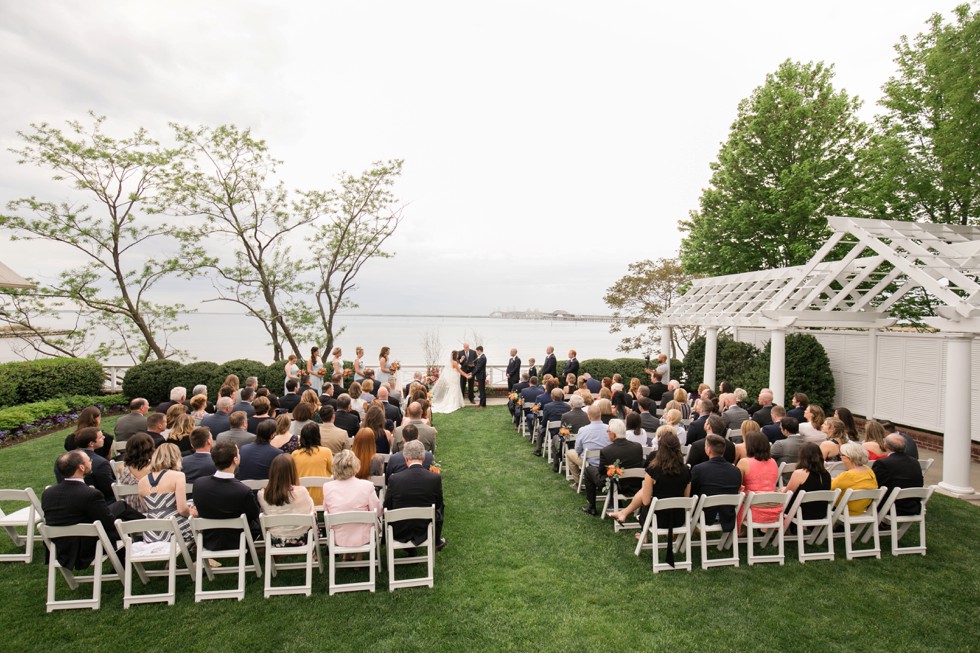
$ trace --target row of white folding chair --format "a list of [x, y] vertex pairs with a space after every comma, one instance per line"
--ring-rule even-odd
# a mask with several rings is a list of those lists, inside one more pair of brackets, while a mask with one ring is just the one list
[[[639, 480], [641, 483], [646, 474], [646, 469], [642, 467], [638, 468], [634, 468], [624, 469], [618, 481], [609, 480], [609, 487], [605, 496], [603, 506], [601, 513], [601, 518], [604, 519], [611, 514], [620, 510], [623, 501], [629, 502], [633, 497], [625, 495], [620, 492], [620, 482], [624, 480]], [[627, 530], [639, 528], [638, 522], [631, 522], [623, 523], [613, 519], [614, 531]]]
[[[894, 488], [887, 496], [884, 502], [878, 510], [880, 519], [879, 526], [880, 533], [890, 535], [893, 555], [915, 554], [926, 555], [926, 526], [925, 522], [927, 503], [933, 494], [934, 488]], [[920, 501], [918, 514], [910, 515], [898, 515], [898, 502], [903, 500], [916, 500]], [[913, 524], [918, 524], [919, 530], [919, 537], [917, 545], [902, 547], [899, 542]], [[866, 543], [872, 536], [872, 530], [868, 528], [861, 541]], [[881, 530], [887, 526], [888, 530]]]
[[543, 439], [543, 444], [547, 449], [547, 460], [549, 464], [553, 464], [554, 454], [551, 444], [551, 433], [552, 429], [561, 429], [561, 420], [551, 420], [546, 423], [545, 428], [545, 433]]
[[[0, 501], [11, 501], [26, 504], [12, 512], [6, 513], [0, 506], [0, 525], [5, 531], [13, 542], [15, 546], [24, 548], [23, 553], [7, 554], [0, 555], [0, 562], [19, 562], [30, 563], [33, 559], [33, 554], [35, 535], [38, 526], [43, 523], [44, 515], [39, 499], [32, 488], [23, 489], [0, 489]], [[22, 528], [25, 534], [19, 533]]]
[[791, 474], [796, 471], [798, 463], [781, 462], [778, 467], [776, 488], [781, 489], [783, 488], [788, 484]]
[[576, 489], [576, 493], [581, 493], [583, 488], [585, 475], [586, 470], [591, 460], [598, 460], [600, 456], [600, 450], [594, 450], [584, 449], [581, 458], [580, 472]]
[[[100, 522], [67, 526], [51, 526], [41, 523], [38, 528], [49, 554], [46, 606], [46, 612], [68, 609], [98, 609], [101, 604], [102, 580], [121, 580], [124, 575], [124, 570], [113, 545]], [[95, 538], [95, 549], [91, 575], [84, 576], [71, 569], [64, 567], [59, 563], [54, 540], [67, 537], [76, 538]], [[92, 583], [92, 597], [57, 600], [57, 577], [60, 573], [71, 590], [77, 590], [82, 583]], [[107, 561], [111, 564], [112, 570], [109, 574], [104, 573], [104, 566]]]

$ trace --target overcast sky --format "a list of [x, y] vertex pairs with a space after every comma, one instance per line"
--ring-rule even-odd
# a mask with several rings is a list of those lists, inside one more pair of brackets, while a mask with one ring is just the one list
[[[390, 243], [397, 257], [366, 266], [356, 298], [363, 312], [484, 314], [496, 309], [542, 308], [606, 314], [601, 296], [633, 260], [676, 255], [680, 239], [677, 224], [694, 208], [739, 104], [785, 59], [835, 63], [837, 85], [864, 100], [863, 118], [873, 118], [882, 85], [895, 71], [893, 46], [901, 36], [917, 34], [933, 11], [948, 13], [957, 2], [879, 1], [657, 3], [653, 2], [443, 2], [53, 1], [0, 2], [0, 67], [4, 72], [5, 100], [0, 106], [0, 201], [33, 194], [58, 202], [71, 196], [44, 171], [19, 165], [8, 150], [31, 122], [83, 119], [88, 109], [108, 116], [107, 130], [121, 136], [142, 125], [166, 141], [168, 123], [250, 126], [284, 162], [279, 175], [289, 188], [329, 188], [340, 171], [360, 172], [376, 159], [405, 158], [404, 172], [394, 191], [406, 203], [405, 220]], [[0, 258], [22, 275], [45, 279], [71, 258], [53, 246], [16, 247], [0, 240]], [[174, 284], [160, 290], [191, 304], [209, 296], [209, 288]]]

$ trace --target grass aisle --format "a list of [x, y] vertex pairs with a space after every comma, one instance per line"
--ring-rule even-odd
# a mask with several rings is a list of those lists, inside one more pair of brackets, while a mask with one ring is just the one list
[[[694, 650], [704, 651], [849, 650], [874, 641], [876, 648], [899, 651], [976, 651], [976, 625], [980, 612], [980, 570], [975, 543], [980, 537], [980, 515], [974, 507], [942, 497], [932, 499], [929, 515], [929, 555], [872, 560], [796, 563], [794, 546], [785, 567], [771, 565], [652, 574], [649, 556], [634, 558], [632, 533], [613, 533], [611, 525], [577, 511], [583, 503], [510, 428], [505, 407], [492, 407], [483, 412], [470, 408], [436, 419], [440, 434], [438, 458], [444, 467], [447, 548], [437, 556], [435, 589], [384, 590], [384, 572], [376, 592], [326, 596], [326, 576], [315, 576], [315, 596], [262, 598], [262, 580], [250, 579], [245, 601], [192, 602], [193, 581], [179, 579], [177, 605], [138, 606], [123, 612], [119, 584], [105, 586], [101, 611], [44, 615], [45, 567], [41, 564], [0, 564], [0, 580], [6, 628], [0, 651], [68, 650], [217, 651], [237, 649], [253, 651], [539, 651]], [[34, 486], [39, 491], [50, 478], [51, 462], [61, 448], [61, 434], [0, 451], [0, 487]]]

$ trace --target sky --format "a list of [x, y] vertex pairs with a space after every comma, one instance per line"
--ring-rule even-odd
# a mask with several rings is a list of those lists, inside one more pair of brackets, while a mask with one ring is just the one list
[[[84, 120], [88, 111], [107, 116], [106, 130], [121, 137], [141, 126], [166, 143], [169, 123], [250, 127], [283, 163], [277, 176], [290, 189], [329, 189], [343, 170], [357, 174], [376, 160], [405, 159], [404, 172], [393, 190], [404, 205], [404, 221], [388, 244], [396, 256], [365, 265], [354, 298], [363, 313], [487, 314], [491, 311], [537, 309], [607, 314], [602, 295], [636, 260], [676, 256], [682, 235], [677, 226], [697, 205], [714, 160], [743, 99], [786, 59], [834, 63], [837, 86], [864, 100], [861, 117], [873, 120], [882, 84], [895, 73], [894, 46], [901, 36], [919, 34], [933, 11], [948, 15], [957, 2], [897, 0], [661, 3], [647, 2], [264, 2], [246, 1], [41, 1], [0, 3], [0, 67], [4, 72], [6, 102], [0, 103], [0, 205], [31, 194], [54, 202], [79, 197], [44, 170], [18, 164], [10, 149], [30, 123]], [[59, 245], [12, 243], [0, 237], [0, 259], [22, 275], [49, 281], [78, 258]], [[157, 299], [233, 313], [232, 305], [199, 304], [214, 294], [209, 284], [174, 281], [159, 285]]]

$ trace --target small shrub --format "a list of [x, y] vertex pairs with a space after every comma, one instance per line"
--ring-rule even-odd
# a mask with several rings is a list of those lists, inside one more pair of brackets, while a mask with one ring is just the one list
[[260, 385], [265, 385], [272, 393], [277, 395], [282, 394], [286, 378], [285, 371], [286, 360], [282, 360], [273, 363], [266, 367], [264, 374], [260, 377]]
[[[760, 352], [753, 344], [736, 341], [728, 334], [722, 333], [718, 335], [716, 358], [716, 388], [723, 381], [728, 381], [736, 387], [745, 387], [750, 377], [749, 373]], [[704, 381], [704, 367], [706, 339], [702, 336], [693, 341], [689, 347], [683, 363], [683, 368], [686, 373], [685, 387], [693, 391]]]
[[[836, 387], [829, 359], [824, 348], [814, 336], [803, 333], [793, 333], [786, 336], [785, 386], [784, 391], [785, 401], [788, 406], [793, 393], [800, 392], [807, 394], [810, 402], [819, 405], [827, 411], [833, 407]], [[769, 370], [771, 355], [771, 342], [767, 344], [756, 359], [748, 376], [746, 387], [751, 396], [769, 385]]]
[[215, 401], [217, 398], [219, 386], [214, 386], [212, 381], [217, 374], [219, 366], [217, 363], [205, 361], [200, 361], [181, 366], [175, 377], [174, 387], [179, 386], [186, 387], [188, 394], [188, 399], [190, 399], [194, 386], [201, 384], [207, 385], [208, 391], [208, 396], [211, 401]]
[[182, 366], [179, 362], [171, 360], [154, 360], [134, 366], [127, 371], [123, 380], [122, 389], [126, 397], [133, 398], [142, 397], [147, 399], [152, 406], [169, 399], [171, 389], [176, 386]]
[[259, 380], [260, 385], [266, 381], [263, 378], [269, 370], [269, 366], [263, 363], [257, 361], [246, 359], [236, 359], [222, 364], [218, 366], [210, 380], [206, 382], [210, 392], [213, 386], [216, 398], [217, 393], [227, 376], [234, 373], [239, 379], [240, 386], [244, 386], [246, 378], [250, 376], [256, 376]]

